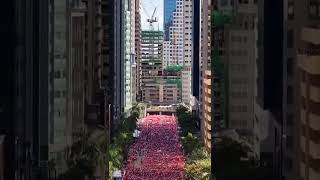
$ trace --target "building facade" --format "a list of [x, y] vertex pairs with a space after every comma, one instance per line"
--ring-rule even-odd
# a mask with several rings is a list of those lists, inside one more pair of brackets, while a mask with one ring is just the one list
[[125, 36], [124, 34], [125, 41], [124, 45], [125, 51], [124, 73], [124, 92], [125, 96], [124, 101], [124, 111], [126, 112], [131, 108], [132, 104], [132, 100], [134, 96], [136, 95], [132, 93], [132, 82], [135, 81], [135, 77], [132, 76], [132, 70], [133, 66], [131, 65], [135, 64], [135, 1], [124, 1], [125, 13], [125, 25], [124, 30]]
[[170, 26], [172, 26], [173, 22], [173, 13], [175, 12], [176, 8], [176, 0], [164, 0], [164, 31], [164, 41], [168, 41], [170, 38], [170, 34], [169, 36], [170, 30]]
[[56, 168], [57, 174], [61, 174], [65, 171], [67, 167], [65, 159], [63, 158], [64, 150], [72, 144], [72, 123], [69, 114], [70, 112], [68, 108], [68, 94], [70, 90], [70, 86], [68, 86], [70, 83], [68, 64], [70, 59], [69, 48], [68, 46], [70, 35], [69, 27], [67, 25], [68, 20], [68, 16], [65, 15], [69, 13], [68, 12], [69, 4], [62, 0], [59, 0], [52, 2], [51, 10], [52, 14], [52, 19], [49, 31], [53, 33], [52, 40], [52, 56], [53, 60], [49, 66], [50, 71], [54, 75], [51, 80], [49, 86], [50, 97], [49, 114], [49, 138], [50, 142], [49, 147], [49, 159], [56, 161]]
[[[296, 170], [298, 179], [313, 180], [320, 178], [319, 154], [320, 150], [319, 136], [320, 128], [319, 124], [320, 116], [319, 114], [320, 110], [319, 106], [320, 98], [320, 51], [320, 28], [319, 1], [312, 1], [312, 0], [305, 3], [299, 1], [289, 2], [292, 5], [293, 11], [288, 11], [297, 25], [295, 29], [288, 29], [288, 42], [291, 42], [292, 47], [297, 50], [295, 74], [296, 85], [295, 83], [297, 109], [296, 118], [298, 136], [296, 140], [298, 142], [296, 147], [297, 149], [298, 158], [296, 157], [292, 160], [298, 160], [298, 165]], [[293, 35], [289, 40], [290, 30], [292, 31]]]
[[148, 102], [146, 98], [146, 93], [148, 85], [151, 82], [155, 83], [153, 79], [157, 77], [162, 75], [162, 57], [163, 51], [162, 47], [163, 39], [163, 32], [161, 31], [142, 31], [141, 50], [141, 86], [141, 93], [142, 101], [144, 102]]
[[192, 16], [193, 12], [193, 5], [192, 0], [184, 0], [183, 5], [184, 3], [183, 12], [183, 19], [184, 17], [183, 24], [183, 37], [184, 37], [183, 41], [184, 45], [183, 52], [184, 60], [183, 62], [184, 68], [182, 72], [182, 98], [182, 102], [186, 104], [191, 104], [191, 92], [192, 94], [191, 87], [191, 80], [192, 72], [191, 68], [192, 62], [192, 46], [193, 18]]
[[204, 119], [203, 123], [204, 128], [202, 128], [203, 132], [202, 131], [205, 147], [209, 150], [207, 151], [211, 151], [211, 146], [212, 128], [212, 105], [211, 107], [212, 102], [211, 87], [212, 89], [211, 83], [212, 81], [211, 70], [207, 70], [205, 71], [204, 84], [204, 110], [203, 108], [204, 116], [203, 114]]
[[147, 82], [145, 86], [145, 89], [143, 93], [143, 98], [144, 102], [149, 103], [153, 105], [166, 105], [175, 104], [179, 102], [179, 95], [178, 84], [175, 83], [164, 79], [159, 79]]
[[135, 78], [136, 76], [136, 83], [135, 81], [136, 87], [136, 95], [137, 93], [136, 99], [138, 102], [141, 101], [141, 74], [141, 51], [140, 53], [141, 47], [140, 49], [141, 43], [141, 21], [141, 17], [140, 12], [141, 2], [140, 0], [136, 0], [135, 5], [135, 55], [136, 69], [136, 73]]
[[[209, 116], [207, 114], [210, 110], [212, 113], [212, 104], [206, 103], [205, 99], [208, 99], [208, 91], [209, 75], [205, 82], [205, 72], [209, 73], [211, 70], [211, 38], [212, 40], [211, 33], [211, 16], [212, 0], [202, 0], [200, 3], [200, 30], [199, 45], [200, 43], [199, 52], [199, 66], [200, 70], [199, 77], [199, 100], [198, 98], [199, 106], [199, 112], [200, 122], [201, 136], [204, 142], [207, 142], [206, 124], [208, 123]], [[216, 99], [211, 98], [213, 103], [220, 102]], [[213, 87], [212, 90], [219, 90], [215, 87]], [[215, 76], [213, 72], [210, 77]], [[214, 117], [213, 114], [210, 117]], [[210, 83], [212, 82], [210, 79]], [[211, 110], [208, 109], [211, 108]]]
[[49, 61], [48, 54], [48, 37], [49, 1], [9, 1], [2, 4], [1, 9], [1, 19], [0, 24], [4, 33], [0, 35], [2, 40], [0, 45], [3, 52], [0, 64], [0, 81], [2, 85], [0, 99], [0, 117], [1, 121], [0, 132], [0, 179], [19, 179], [34, 180], [47, 179], [47, 171], [46, 164], [48, 160], [48, 86], [49, 73], [48, 66]]

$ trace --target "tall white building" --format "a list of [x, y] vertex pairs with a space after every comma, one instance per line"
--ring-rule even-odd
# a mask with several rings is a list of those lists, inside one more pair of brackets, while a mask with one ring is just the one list
[[135, 48], [135, 18], [134, 20], [135, 14], [135, 1], [126, 1], [125, 4], [125, 45], [124, 43], [125, 49], [124, 74], [125, 78], [124, 87], [124, 94], [125, 96], [124, 101], [124, 105], [125, 111], [129, 110], [131, 108], [132, 104], [133, 97], [134, 97], [132, 93], [132, 88], [133, 86], [132, 81], [136, 81], [133, 77], [132, 70], [135, 59], [135, 52], [134, 54]]
[[172, 51], [172, 42], [170, 41], [163, 41], [163, 61], [162, 65], [163, 63], [163, 68], [165, 68], [170, 65], [173, 64], [172, 57], [173, 52]]
[[191, 71], [192, 49], [192, 0], [176, 0], [176, 9], [173, 13], [173, 21], [172, 25], [169, 30], [169, 41], [164, 41], [163, 46], [163, 67], [166, 68], [167, 66], [179, 64], [184, 66], [181, 74], [182, 84], [182, 102], [187, 103], [185, 104], [190, 104], [191, 90]]
[[183, 16], [184, 20], [183, 22], [184, 26], [183, 30], [184, 44], [184, 60], [183, 62], [184, 68], [182, 72], [182, 102], [189, 104], [191, 103], [191, 71], [192, 51], [192, 9], [193, 11], [192, 4], [192, 0], [184, 0]]
[[164, 45], [164, 49], [169, 49], [170, 51], [170, 56], [168, 56], [172, 58], [166, 59], [166, 61], [169, 61], [168, 65], [178, 64], [183, 65], [184, 61], [184, 52], [183, 54], [184, 44], [183, 32], [184, 24], [184, 13], [183, 9], [184, 5], [184, 0], [177, 0], [176, 3], [176, 11], [173, 12], [173, 23], [169, 30], [170, 34], [169, 33], [170, 41], [172, 43], [167, 42]]

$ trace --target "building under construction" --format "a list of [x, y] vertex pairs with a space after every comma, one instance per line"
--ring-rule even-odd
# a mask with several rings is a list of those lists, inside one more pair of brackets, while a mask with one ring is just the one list
[[141, 98], [143, 102], [162, 105], [163, 104], [170, 104], [179, 102], [180, 98], [181, 80], [176, 75], [168, 74], [164, 75], [163, 70], [162, 58], [163, 50], [163, 31], [142, 31], [141, 42], [141, 61], [140, 65], [141, 73], [140, 71], [141, 83]]

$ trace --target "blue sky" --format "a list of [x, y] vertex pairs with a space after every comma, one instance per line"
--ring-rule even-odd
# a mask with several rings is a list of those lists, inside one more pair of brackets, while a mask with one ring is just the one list
[[142, 30], [149, 30], [149, 24], [147, 21], [147, 19], [151, 16], [153, 12], [155, 7], [157, 7], [156, 14], [155, 12], [155, 17], [157, 17], [158, 21], [157, 23], [154, 23], [154, 29], [157, 30], [159, 25], [159, 30], [163, 30], [163, 0], [142, 0], [141, 5], [142, 6], [140, 10], [141, 12]]

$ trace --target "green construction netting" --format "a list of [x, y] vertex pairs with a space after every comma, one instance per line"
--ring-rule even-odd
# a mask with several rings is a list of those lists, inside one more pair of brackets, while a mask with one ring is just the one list
[[219, 27], [221, 27], [226, 23], [230, 22], [231, 18], [229, 15], [225, 15], [218, 11], [213, 11], [212, 14], [212, 19], [211, 17], [212, 23], [213, 25]]
[[171, 66], [167, 66], [165, 69], [165, 71], [172, 72], [178, 72], [182, 70], [183, 69], [183, 65], [169, 65]]

